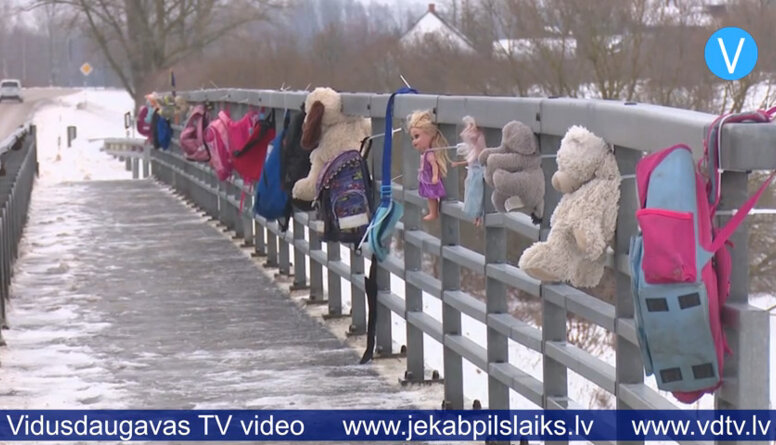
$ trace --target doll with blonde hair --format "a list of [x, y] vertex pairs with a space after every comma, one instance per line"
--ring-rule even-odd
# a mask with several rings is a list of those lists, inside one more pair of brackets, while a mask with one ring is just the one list
[[427, 199], [429, 213], [422, 219], [429, 221], [439, 217], [439, 200], [447, 195], [442, 179], [446, 177], [449, 160], [447, 153], [448, 143], [433, 120], [431, 110], [413, 112], [407, 119], [407, 129], [410, 134], [412, 146], [421, 153], [421, 159], [418, 177], [419, 184], [418, 189], [419, 195]]
[[485, 149], [485, 138], [482, 130], [478, 127], [474, 118], [470, 116], [463, 116], [463, 122], [465, 127], [460, 134], [462, 142], [457, 145], [457, 155], [465, 157], [463, 161], [452, 162], [451, 166], [467, 165], [467, 174], [464, 184], [464, 202], [463, 213], [473, 220], [476, 227], [482, 226], [484, 211], [484, 169], [479, 160], [479, 156]]

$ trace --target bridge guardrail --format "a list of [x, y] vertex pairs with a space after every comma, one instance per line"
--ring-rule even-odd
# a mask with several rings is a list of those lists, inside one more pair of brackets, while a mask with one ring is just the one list
[[[2, 325], [6, 327], [6, 303], [10, 296], [9, 291], [13, 270], [13, 265], [18, 255], [18, 246], [27, 218], [31, 193], [35, 177], [38, 171], [37, 158], [36, 131], [35, 126], [26, 124], [15, 131], [9, 136], [0, 142], [0, 169], [3, 173], [0, 177], [0, 314]], [[0, 344], [4, 342], [0, 336]]]
[[[608, 302], [568, 285], [539, 283], [509, 262], [515, 252], [507, 251], [516, 238], [528, 243], [547, 236], [549, 217], [538, 227], [522, 214], [497, 214], [489, 207], [480, 247], [462, 242], [461, 229], [469, 223], [463, 218], [459, 172], [452, 168], [444, 182], [449, 195], [442, 205], [438, 235], [432, 234], [420, 221], [427, 201], [418, 195], [416, 173], [420, 159], [405, 137], [396, 156], [391, 175], [404, 175], [393, 186], [393, 197], [403, 202], [406, 211], [396, 233], [402, 252], [394, 251], [379, 269], [377, 346], [384, 356], [395, 353], [390, 312], [405, 320], [407, 381], [428, 381], [423, 345], [426, 335], [443, 346], [444, 408], [464, 408], [463, 360], [470, 362], [488, 375], [488, 408], [510, 409], [510, 391], [515, 391], [540, 408], [565, 408], [578, 406], [568, 393], [569, 370], [612, 395], [619, 409], [672, 409], [678, 406], [646, 384], [636, 333], [627, 258], [630, 237], [637, 232], [634, 167], [644, 153], [685, 142], [699, 154], [705, 132], [714, 115], [649, 105], [594, 100], [405, 95], [396, 98], [395, 116], [405, 116], [415, 109], [432, 109], [442, 132], [451, 141], [457, 141], [463, 115], [473, 115], [484, 130], [489, 147], [499, 144], [501, 127], [511, 119], [527, 123], [538, 136], [548, 183], [556, 167], [554, 156], [567, 127], [579, 123], [614, 145], [622, 180], [616, 237], [607, 261], [614, 281], [614, 302]], [[239, 178], [219, 183], [207, 165], [188, 162], [176, 151], [151, 151], [152, 175], [173, 187], [255, 247], [256, 255], [267, 255], [267, 265], [279, 268], [281, 274], [292, 276], [295, 288], [310, 287], [310, 300], [327, 302], [330, 316], [343, 316], [340, 277], [351, 286], [351, 333], [365, 333], [366, 317], [363, 282], [365, 250], [362, 256], [350, 251], [349, 258], [341, 259], [339, 246], [329, 243], [324, 252], [320, 238], [310, 229], [311, 215], [296, 211], [292, 229], [283, 234], [276, 223], [252, 217], [250, 196], [239, 211], [243, 188]], [[726, 360], [724, 385], [715, 395], [717, 408], [769, 408], [768, 314], [748, 304], [747, 225], [742, 225], [733, 237], [733, 285], [724, 313], [730, 327], [726, 330], [734, 354]], [[722, 210], [735, 209], [746, 199], [747, 171], [776, 168], [776, 125], [728, 125], [722, 131]], [[182, 93], [191, 102], [209, 102], [222, 109], [228, 104], [234, 118], [257, 105], [270, 108], [281, 117], [285, 109], [299, 109], [307, 93], [223, 89]], [[568, 324], [571, 317], [602, 328], [613, 336], [614, 362], [607, 361], [568, 341]], [[372, 118], [373, 133], [383, 131], [388, 94], [343, 93], [344, 112]], [[516, 318], [508, 312], [508, 288], [536, 298], [541, 308], [540, 326]], [[542, 376], [528, 374], [509, 357], [512, 342], [542, 355]], [[487, 329], [487, 344], [479, 344], [461, 330], [462, 315], [481, 322]], [[484, 302], [461, 288], [462, 271], [482, 279], [487, 296]], [[439, 320], [423, 310], [424, 293], [441, 302], [444, 314]], [[561, 196], [547, 183], [544, 215], [550, 215]], [[373, 149], [370, 161], [375, 182], [380, 180], [381, 151]], [[433, 257], [439, 266], [438, 276], [422, 270], [424, 255]], [[404, 280], [404, 290], [391, 289], [390, 273]], [[329, 293], [324, 295], [324, 267]], [[310, 258], [309, 277], [303, 258]]]

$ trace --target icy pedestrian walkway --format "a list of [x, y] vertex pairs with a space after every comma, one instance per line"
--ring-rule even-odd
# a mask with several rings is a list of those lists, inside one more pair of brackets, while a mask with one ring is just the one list
[[34, 189], [30, 215], [14, 277], [8, 318], [11, 329], [3, 331], [8, 345], [0, 349], [0, 408], [77, 409], [82, 408], [207, 409], [412, 408], [415, 390], [404, 390], [377, 375], [373, 366], [358, 365], [358, 353], [338, 339], [276, 288], [245, 252], [159, 184], [145, 180], [75, 182], [41, 185]]

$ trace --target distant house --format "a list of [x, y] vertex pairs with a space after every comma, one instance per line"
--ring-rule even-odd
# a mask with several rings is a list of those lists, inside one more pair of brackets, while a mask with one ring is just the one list
[[539, 47], [544, 48], [550, 51], [559, 52], [562, 50], [567, 58], [575, 58], [577, 42], [573, 37], [543, 37], [539, 38], [500, 39], [493, 42], [493, 55], [499, 57], [526, 60], [537, 54]]
[[429, 36], [446, 41], [462, 51], [474, 53], [475, 49], [471, 42], [459, 31], [454, 27], [450, 25], [436, 13], [435, 7], [435, 3], [430, 3], [426, 12], [400, 39], [401, 46], [408, 47], [413, 46], [423, 42]]

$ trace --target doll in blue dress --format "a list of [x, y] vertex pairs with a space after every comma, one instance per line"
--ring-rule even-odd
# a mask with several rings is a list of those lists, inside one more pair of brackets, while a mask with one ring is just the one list
[[428, 200], [428, 214], [422, 219], [428, 222], [439, 217], [439, 200], [446, 196], [446, 191], [442, 180], [447, 174], [447, 165], [449, 161], [447, 153], [448, 143], [433, 120], [433, 116], [430, 110], [413, 112], [407, 119], [407, 127], [410, 134], [412, 146], [421, 153], [420, 169], [418, 175], [418, 194]]
[[485, 148], [485, 138], [483, 132], [478, 127], [473, 117], [467, 115], [462, 119], [465, 127], [460, 134], [462, 142], [458, 144], [457, 154], [466, 160], [450, 163], [454, 167], [466, 165], [467, 171], [464, 186], [464, 204], [463, 213], [472, 220], [477, 227], [482, 225], [484, 213], [484, 169], [479, 160], [479, 156]]

